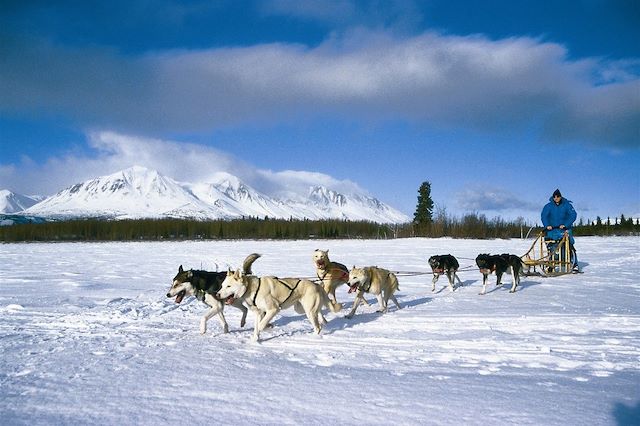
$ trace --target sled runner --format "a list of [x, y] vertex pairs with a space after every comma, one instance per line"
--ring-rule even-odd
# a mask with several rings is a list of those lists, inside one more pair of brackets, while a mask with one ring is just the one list
[[569, 235], [565, 233], [560, 240], [555, 240], [546, 238], [545, 233], [541, 232], [528, 251], [521, 258], [525, 266], [524, 271], [524, 275], [555, 276], [578, 272], [574, 268], [575, 250], [571, 244]]

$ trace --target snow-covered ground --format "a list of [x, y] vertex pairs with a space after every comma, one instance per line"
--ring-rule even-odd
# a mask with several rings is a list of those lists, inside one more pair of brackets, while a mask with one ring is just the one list
[[[577, 238], [577, 247], [584, 274], [547, 278], [525, 277], [517, 293], [509, 294], [509, 284], [496, 289], [493, 276], [486, 296], [480, 296], [481, 276], [471, 265], [478, 252], [523, 254], [531, 240], [481, 240], [423, 239], [324, 241], [247, 241], [130, 243], [0, 244], [0, 407], [2, 424], [170, 424], [245, 425], [480, 424], [598, 425], [639, 424], [640, 413], [640, 237], [595, 238]], [[164, 296], [178, 267], [212, 270], [238, 266], [251, 251], [264, 254], [254, 265], [254, 273], [309, 277], [315, 273], [310, 255], [315, 248], [330, 249], [331, 259], [353, 266], [376, 265], [403, 272], [427, 272], [426, 258], [434, 254], [452, 253], [460, 259], [463, 286], [452, 294], [441, 277], [436, 293], [431, 293], [431, 275], [401, 275], [398, 297], [403, 309], [379, 315], [373, 307], [362, 306], [352, 320], [343, 319], [354, 298], [342, 286], [337, 297], [346, 305], [340, 314], [327, 314], [329, 322], [320, 336], [313, 335], [309, 321], [291, 309], [276, 317], [275, 327], [262, 333], [262, 343], [251, 343], [253, 316], [244, 330], [239, 328], [239, 310], [225, 309], [231, 332], [224, 335], [216, 318], [211, 319], [207, 335], [199, 335], [198, 322], [206, 306], [192, 298], [178, 305]]]

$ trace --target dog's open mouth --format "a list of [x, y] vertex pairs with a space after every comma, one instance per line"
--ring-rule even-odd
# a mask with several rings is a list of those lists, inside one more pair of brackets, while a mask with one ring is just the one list
[[324, 268], [325, 264], [326, 263], [322, 260], [318, 260], [316, 263], [316, 266], [319, 268]]
[[484, 274], [490, 274], [492, 271], [490, 269], [486, 268], [480, 268], [480, 272]]
[[175, 299], [175, 303], [180, 304], [182, 301], [186, 293], [186, 290], [182, 290], [177, 294]]
[[232, 296], [228, 296], [225, 300], [225, 304], [230, 305], [234, 303], [235, 302], [235, 298], [231, 295]]
[[349, 284], [349, 288], [348, 293], [350, 293], [354, 292], [358, 290], [358, 287], [359, 283], [354, 283], [356, 284]]

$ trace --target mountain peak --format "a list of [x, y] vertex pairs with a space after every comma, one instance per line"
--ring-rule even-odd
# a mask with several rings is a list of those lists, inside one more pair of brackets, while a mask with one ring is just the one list
[[16, 213], [24, 210], [34, 205], [39, 201], [38, 198], [15, 193], [6, 189], [2, 189], [4, 190], [0, 190], [0, 213]]
[[258, 191], [230, 173], [216, 173], [208, 183], [180, 183], [151, 169], [135, 165], [110, 175], [99, 177], [73, 185], [29, 208], [25, 213], [53, 217], [97, 217], [124, 218], [161, 217], [184, 217], [203, 219], [227, 219], [245, 217], [269, 217], [274, 218], [367, 220], [382, 223], [399, 223], [408, 221], [407, 216], [364, 194], [343, 194], [335, 190], [322, 186], [311, 187], [306, 195], [300, 194], [293, 200], [280, 200]]

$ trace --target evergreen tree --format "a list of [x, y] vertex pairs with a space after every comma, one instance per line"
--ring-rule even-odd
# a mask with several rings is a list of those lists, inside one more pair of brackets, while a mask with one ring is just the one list
[[420, 226], [427, 225], [432, 223], [432, 216], [434, 204], [431, 198], [431, 187], [429, 182], [425, 180], [421, 185], [418, 191], [418, 198], [416, 210], [414, 214], [414, 223]]

